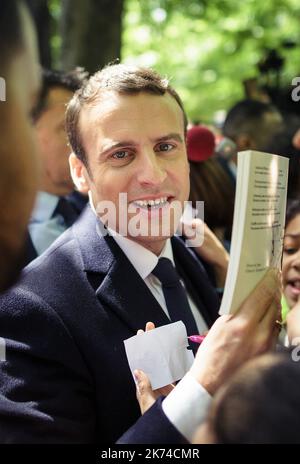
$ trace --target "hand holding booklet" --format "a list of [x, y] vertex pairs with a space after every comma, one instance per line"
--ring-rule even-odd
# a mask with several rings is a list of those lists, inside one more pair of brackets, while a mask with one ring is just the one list
[[287, 188], [288, 170], [289, 159], [276, 155], [255, 151], [246, 151], [238, 153], [238, 166], [233, 226], [229, 265], [221, 307], [219, 313], [222, 314], [235, 313], [243, 302], [264, 276], [270, 267], [281, 269], [281, 261], [284, 232]]

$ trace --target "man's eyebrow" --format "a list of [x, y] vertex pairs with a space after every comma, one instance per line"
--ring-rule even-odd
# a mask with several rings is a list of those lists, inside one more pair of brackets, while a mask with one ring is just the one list
[[289, 238], [300, 238], [300, 233], [295, 233], [297, 234], [286, 234], [285, 233], [284, 238], [288, 237]]
[[170, 140], [172, 139], [178, 141], [179, 143], [183, 143], [183, 140], [180, 134], [178, 133], [169, 133], [169, 134], [156, 138], [152, 141], [156, 142], [160, 142]]
[[107, 144], [102, 147], [100, 151], [99, 156], [100, 157], [104, 156], [106, 153], [119, 148], [131, 147], [136, 146], [136, 143], [131, 140], [125, 140], [123, 141], [122, 141], [110, 144]]

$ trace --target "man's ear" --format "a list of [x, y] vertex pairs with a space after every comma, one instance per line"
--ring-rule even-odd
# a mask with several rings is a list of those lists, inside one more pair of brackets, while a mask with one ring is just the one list
[[84, 194], [87, 194], [90, 189], [89, 182], [89, 176], [87, 172], [87, 170], [83, 162], [72, 152], [69, 157], [69, 162], [71, 175], [74, 183], [77, 188], [78, 191]]
[[251, 149], [255, 149], [255, 143], [251, 136], [247, 134], [241, 134], [236, 138], [236, 142], [238, 149], [238, 151], [248, 150]]

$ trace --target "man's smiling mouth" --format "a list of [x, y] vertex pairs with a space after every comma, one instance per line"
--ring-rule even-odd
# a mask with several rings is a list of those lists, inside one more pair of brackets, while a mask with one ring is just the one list
[[130, 203], [130, 205], [134, 205], [136, 207], [143, 209], [158, 209], [168, 205], [172, 197], [166, 196], [161, 196], [163, 197], [159, 197], [151, 199], [147, 199], [135, 200]]

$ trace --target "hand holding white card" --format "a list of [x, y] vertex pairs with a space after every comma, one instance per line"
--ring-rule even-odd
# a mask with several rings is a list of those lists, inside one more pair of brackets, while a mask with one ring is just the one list
[[188, 345], [188, 341], [186, 329], [183, 323], [179, 321], [143, 333], [132, 337], [124, 341], [125, 348], [129, 365], [132, 373], [137, 369], [144, 371], [148, 375], [153, 390], [160, 388], [181, 379], [187, 373], [193, 362], [194, 357], [192, 351], [187, 349]]

